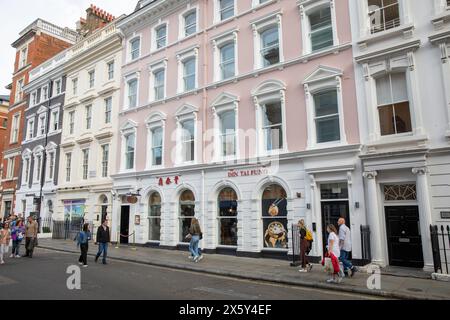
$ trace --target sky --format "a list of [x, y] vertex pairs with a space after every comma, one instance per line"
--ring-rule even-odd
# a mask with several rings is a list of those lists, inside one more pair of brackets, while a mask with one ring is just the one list
[[4, 88], [11, 83], [12, 77], [15, 54], [15, 49], [10, 46], [19, 37], [19, 33], [36, 19], [41, 18], [47, 21], [62, 27], [68, 27], [75, 30], [76, 22], [81, 17], [85, 17], [86, 13], [85, 10], [92, 4], [112, 14], [117, 17], [123, 14], [128, 14], [133, 12], [138, 0], [13, 0], [0, 0], [2, 28], [0, 28], [0, 95], [9, 95], [9, 91]]

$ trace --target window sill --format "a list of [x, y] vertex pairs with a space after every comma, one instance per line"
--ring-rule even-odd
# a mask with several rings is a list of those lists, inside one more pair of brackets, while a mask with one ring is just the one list
[[372, 153], [383, 147], [396, 147], [396, 146], [404, 148], [410, 146], [414, 146], [418, 147], [420, 146], [424, 146], [428, 140], [428, 136], [424, 135], [415, 135], [412, 133], [407, 133], [409, 134], [395, 135], [380, 137], [379, 140], [372, 142], [366, 144], [369, 153]]
[[307, 150], [317, 150], [333, 148], [343, 147], [348, 145], [348, 143], [343, 141], [335, 141], [331, 142], [319, 143], [312, 144], [309, 146], [308, 146]]
[[357, 45], [362, 49], [366, 49], [369, 44], [385, 40], [389, 38], [393, 38], [399, 35], [403, 34], [404, 38], [408, 38], [412, 37], [413, 32], [414, 28], [414, 23], [403, 25], [395, 28], [369, 35], [364, 37], [357, 42]]

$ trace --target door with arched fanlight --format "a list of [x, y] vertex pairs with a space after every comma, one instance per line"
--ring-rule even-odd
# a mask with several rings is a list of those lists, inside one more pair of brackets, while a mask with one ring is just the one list
[[266, 187], [263, 192], [261, 205], [264, 235], [263, 234], [264, 242], [264, 248], [277, 249], [288, 249], [288, 237], [287, 200], [287, 194], [283, 187], [277, 184], [273, 184]]
[[219, 231], [219, 245], [226, 246], [237, 246], [238, 238], [238, 198], [236, 193], [234, 189], [228, 187], [221, 190], [218, 197], [218, 209]]
[[180, 243], [184, 243], [189, 241], [185, 237], [190, 233], [189, 231], [192, 219], [195, 218], [195, 196], [191, 190], [185, 190], [180, 196], [180, 202], [179, 200], [180, 205], [179, 212], [179, 229]]
[[149, 231], [149, 235], [148, 237], [149, 241], [160, 241], [161, 235], [161, 195], [157, 192], [153, 192], [149, 198], [148, 209]]

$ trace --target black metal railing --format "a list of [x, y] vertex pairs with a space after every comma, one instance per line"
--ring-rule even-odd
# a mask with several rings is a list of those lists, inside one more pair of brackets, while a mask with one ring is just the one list
[[361, 250], [362, 254], [361, 258], [363, 264], [367, 264], [371, 262], [372, 261], [371, 252], [371, 244], [370, 239], [371, 233], [370, 228], [371, 227], [362, 225], [360, 226], [361, 240]]
[[300, 253], [300, 236], [299, 227], [297, 224], [293, 224], [292, 227], [292, 250], [293, 248], [292, 257], [292, 261], [291, 266], [295, 267], [300, 265], [301, 263], [300, 258], [301, 260]]
[[449, 274], [450, 250], [450, 225], [445, 226], [443, 225], [439, 226], [435, 225], [430, 225], [431, 241], [433, 257], [434, 269], [436, 273], [440, 272], [441, 273]]

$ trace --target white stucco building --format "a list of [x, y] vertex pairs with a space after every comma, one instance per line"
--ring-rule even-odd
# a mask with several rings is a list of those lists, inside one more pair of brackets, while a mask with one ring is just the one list
[[449, 140], [450, 118], [449, 48], [450, 20], [450, 2], [445, 0], [351, 0], [350, 15], [352, 23], [359, 119], [362, 143], [364, 147], [361, 157], [364, 174], [368, 224], [371, 228], [372, 261], [381, 265], [395, 265], [421, 268], [432, 270], [433, 264], [429, 225], [447, 222], [440, 214], [450, 210], [450, 149]]

